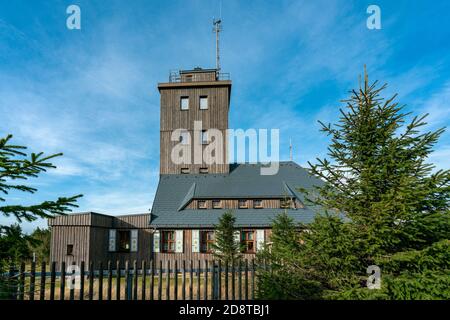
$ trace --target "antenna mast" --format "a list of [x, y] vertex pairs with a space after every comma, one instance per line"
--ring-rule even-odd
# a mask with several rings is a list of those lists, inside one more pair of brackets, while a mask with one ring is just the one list
[[290, 139], [289, 151], [290, 153], [290, 161], [294, 160], [293, 159], [292, 148], [293, 150], [292, 145], [292, 139]]
[[222, 18], [217, 19], [219, 20], [213, 19], [213, 31], [216, 35], [216, 69], [218, 73], [220, 70], [220, 60], [219, 41], [219, 34], [221, 30], [222, 32], [221, 19]]

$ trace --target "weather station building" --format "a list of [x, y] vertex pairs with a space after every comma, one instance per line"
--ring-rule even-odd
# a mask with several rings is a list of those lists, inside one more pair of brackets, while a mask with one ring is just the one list
[[[228, 163], [228, 143], [222, 145], [225, 162], [212, 164], [205, 158], [199, 163], [187, 163], [175, 164], [171, 158], [171, 150], [180, 141], [172, 141], [171, 136], [174, 130], [183, 128], [195, 139], [200, 139], [202, 148], [208, 147], [207, 129], [218, 129], [225, 137], [229, 124], [230, 101], [232, 82], [227, 74], [221, 74], [217, 58], [216, 69], [206, 69], [198, 68], [171, 73], [168, 82], [158, 84], [160, 96], [160, 173], [158, 186], [150, 213], [135, 215], [114, 216], [91, 212], [59, 216], [49, 220], [52, 232], [51, 247], [51, 261], [78, 264], [82, 261], [105, 264], [109, 261], [144, 261], [150, 262], [214, 259], [210, 246], [214, 241], [214, 227], [224, 212], [231, 210], [236, 218], [236, 239], [244, 245], [244, 257], [250, 258], [270, 240], [272, 221], [276, 215], [284, 211], [297, 222], [307, 223], [313, 220], [315, 213], [306, 203], [300, 188], [309, 189], [322, 182], [293, 161], [279, 162], [279, 171], [273, 175], [261, 175], [262, 164]], [[199, 137], [194, 136], [195, 121], [202, 121], [202, 130]]]

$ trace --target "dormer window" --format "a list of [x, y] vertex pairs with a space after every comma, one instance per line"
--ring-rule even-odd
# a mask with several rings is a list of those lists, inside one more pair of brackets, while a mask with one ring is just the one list
[[207, 205], [206, 200], [198, 200], [198, 209], [206, 209], [207, 207]]
[[253, 207], [257, 209], [263, 208], [262, 200], [258, 200], [260, 199], [256, 200], [253, 200]]
[[238, 201], [238, 205], [239, 209], [247, 209], [248, 207], [248, 201], [245, 199], [239, 199]]
[[222, 205], [221, 200], [212, 200], [212, 205], [213, 209], [221, 209], [222, 207]]
[[180, 100], [180, 106], [181, 110], [189, 110], [189, 97], [181, 97]]
[[280, 202], [280, 208], [287, 209], [291, 208], [292, 206], [292, 200], [290, 199], [281, 199]]

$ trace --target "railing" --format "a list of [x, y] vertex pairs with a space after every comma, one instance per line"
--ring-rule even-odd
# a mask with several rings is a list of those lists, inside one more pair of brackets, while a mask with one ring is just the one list
[[[178, 82], [182, 82], [181, 76], [179, 71], [170, 71], [169, 76], [169, 82], [171, 83]], [[216, 73], [216, 80], [222, 81], [229, 80], [230, 80], [230, 73]], [[195, 80], [191, 80], [193, 81], [183, 81], [186, 82], [195, 82]]]
[[43, 262], [36, 271], [36, 263], [27, 266], [23, 262], [18, 269], [12, 266], [9, 272], [0, 277], [0, 297], [4, 299], [21, 300], [187, 300], [251, 300], [255, 298], [256, 280], [256, 269], [255, 260], [241, 260], [232, 265], [217, 261], [182, 261], [179, 266], [178, 261], [153, 262], [149, 265], [144, 261], [139, 266], [135, 260], [131, 265], [127, 260], [123, 268], [121, 262], [109, 263], [105, 266], [100, 263], [96, 264], [92, 262], [87, 265], [83, 262], [78, 266], [74, 264], [67, 266], [63, 261], [57, 271], [56, 262], [51, 263], [49, 267]]

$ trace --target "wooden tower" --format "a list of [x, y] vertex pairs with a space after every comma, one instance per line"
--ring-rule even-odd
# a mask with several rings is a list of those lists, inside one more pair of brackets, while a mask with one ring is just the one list
[[[159, 84], [161, 116], [160, 121], [160, 174], [200, 174], [225, 173], [229, 172], [226, 129], [228, 129], [228, 116], [230, 103], [231, 83], [227, 74], [219, 74], [218, 69], [206, 69], [196, 68], [192, 70], [187, 70], [171, 73], [168, 82]], [[211, 163], [205, 159], [205, 149], [214, 140], [207, 130], [216, 129], [222, 133], [223, 139], [222, 147], [223, 159], [220, 163]], [[183, 142], [186, 153], [183, 151], [184, 163], [175, 163], [172, 159], [173, 148]], [[198, 130], [198, 121], [201, 121], [201, 131]], [[195, 156], [195, 152], [202, 157]], [[189, 133], [189, 142], [186, 138]], [[175, 129], [177, 133], [174, 138]]]

